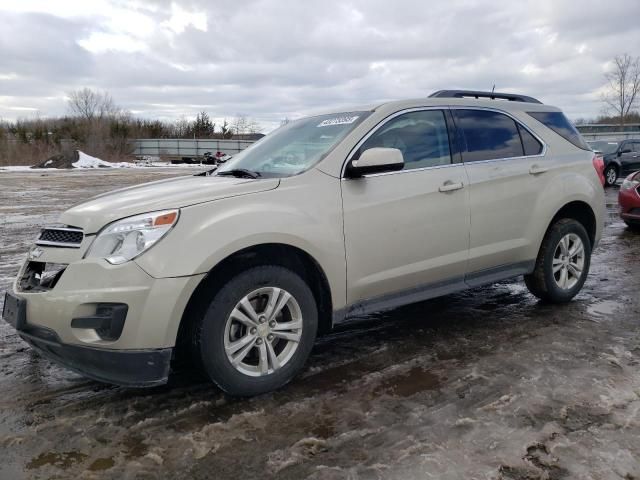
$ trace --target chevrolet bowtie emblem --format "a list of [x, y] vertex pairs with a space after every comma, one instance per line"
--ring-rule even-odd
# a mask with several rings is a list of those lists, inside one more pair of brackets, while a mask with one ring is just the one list
[[30, 259], [37, 259], [44, 253], [43, 250], [38, 247], [35, 247], [30, 251], [29, 256]]

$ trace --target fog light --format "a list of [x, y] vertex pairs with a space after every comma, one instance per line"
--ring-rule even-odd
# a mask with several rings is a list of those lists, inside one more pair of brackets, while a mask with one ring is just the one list
[[128, 309], [127, 304], [117, 303], [98, 303], [96, 306], [96, 311], [95, 315], [73, 318], [71, 322], [71, 327], [81, 329], [90, 329], [95, 330], [96, 334], [103, 340], [114, 341], [118, 339], [122, 333]]

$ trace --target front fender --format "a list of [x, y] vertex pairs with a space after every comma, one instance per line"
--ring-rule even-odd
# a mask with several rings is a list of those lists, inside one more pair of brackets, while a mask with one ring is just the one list
[[342, 224], [342, 213], [339, 180], [318, 172], [310, 171], [303, 175], [283, 180], [277, 189], [188, 207], [182, 210], [178, 224], [168, 236], [135, 261], [150, 275], [157, 278], [187, 276], [208, 272], [223, 260], [233, 254], [248, 247], [269, 243], [289, 245], [301, 249], [313, 257], [323, 270], [329, 283], [335, 308], [339, 308], [345, 302], [346, 282], [346, 270]]

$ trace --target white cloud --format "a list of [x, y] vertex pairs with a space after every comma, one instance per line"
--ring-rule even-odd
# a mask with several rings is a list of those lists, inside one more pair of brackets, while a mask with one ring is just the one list
[[160, 24], [175, 33], [182, 33], [188, 26], [192, 26], [197, 29], [206, 32], [207, 30], [207, 15], [203, 12], [199, 12], [189, 11], [180, 7], [177, 3], [171, 3], [171, 17]]
[[78, 41], [78, 44], [90, 52], [98, 54], [110, 51], [118, 51], [128, 53], [146, 51], [147, 45], [142, 41], [125, 34], [110, 33], [102, 32], [92, 32], [89, 37]]
[[362, 105], [389, 99], [425, 96], [434, 90], [447, 88], [500, 89], [525, 93], [561, 107], [572, 117], [593, 117], [601, 112], [600, 92], [605, 84], [603, 72], [612, 57], [640, 45], [640, 1], [622, 0], [605, 3], [598, 0], [486, 0], [443, 0], [427, 2], [420, 0], [243, 0], [178, 0], [96, 0], [90, 1], [0, 0], [0, 93], [0, 117], [15, 118], [15, 107], [33, 108], [46, 115], [65, 113], [64, 93], [85, 86], [109, 90], [120, 105], [142, 115], [161, 118], [191, 117], [204, 108], [217, 119], [243, 112], [270, 126], [285, 117], [293, 118], [305, 112], [340, 105]]

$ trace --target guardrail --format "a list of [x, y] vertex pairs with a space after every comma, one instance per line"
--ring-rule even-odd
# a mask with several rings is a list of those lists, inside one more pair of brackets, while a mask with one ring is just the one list
[[204, 156], [205, 152], [210, 152], [214, 154], [219, 151], [229, 155], [235, 155], [255, 142], [251, 140], [213, 139], [136, 139], [132, 141], [134, 148], [133, 154], [137, 156], [157, 156], [168, 157], [195, 158]]
[[621, 140], [636, 139], [640, 139], [640, 132], [593, 132], [591, 133], [581, 132], [581, 135], [587, 140]]

